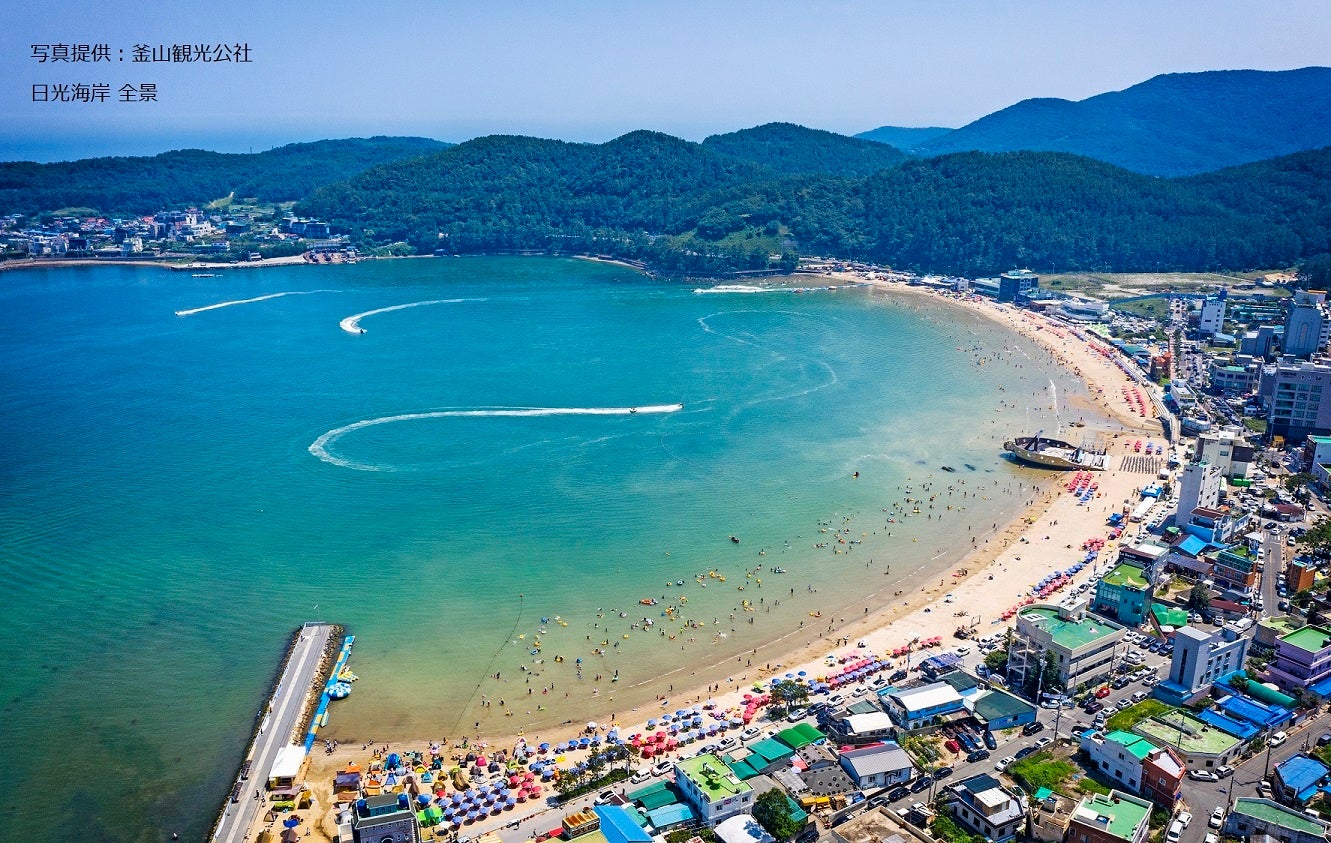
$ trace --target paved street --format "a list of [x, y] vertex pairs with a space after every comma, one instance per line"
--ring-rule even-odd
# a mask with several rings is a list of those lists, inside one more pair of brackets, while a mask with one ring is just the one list
[[227, 802], [225, 812], [213, 839], [219, 843], [243, 843], [262, 804], [252, 796], [255, 789], [262, 791], [278, 750], [292, 742], [292, 732], [301, 713], [306, 694], [315, 679], [320, 660], [332, 630], [327, 623], [303, 626], [298, 641], [271, 700], [272, 708], [265, 719], [253, 748], [249, 778], [243, 784], [238, 803]]

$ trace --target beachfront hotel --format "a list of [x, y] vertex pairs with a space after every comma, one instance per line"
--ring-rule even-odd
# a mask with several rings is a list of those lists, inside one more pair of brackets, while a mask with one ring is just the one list
[[1034, 604], [1019, 610], [1007, 667], [1007, 678], [1010, 685], [1018, 689], [1035, 680], [1044, 665], [1046, 652], [1054, 654], [1058, 683], [1065, 689], [1074, 690], [1082, 686], [1097, 683], [1109, 677], [1113, 668], [1117, 650], [1126, 630], [1118, 624], [1101, 618], [1087, 615], [1085, 601], [1079, 601], [1070, 605]]

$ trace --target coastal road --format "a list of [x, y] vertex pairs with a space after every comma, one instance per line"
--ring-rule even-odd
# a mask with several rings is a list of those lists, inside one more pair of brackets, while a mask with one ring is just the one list
[[[256, 816], [266, 804], [265, 789], [270, 771], [279, 750], [293, 742], [292, 732], [302, 712], [304, 702], [315, 678], [333, 627], [327, 624], [308, 624], [302, 628], [294, 648], [271, 699], [250, 756], [250, 771], [247, 781], [241, 782], [240, 801], [232, 803], [228, 794], [224, 812], [213, 839], [219, 843], [245, 843]], [[255, 799], [255, 790], [262, 798]]]

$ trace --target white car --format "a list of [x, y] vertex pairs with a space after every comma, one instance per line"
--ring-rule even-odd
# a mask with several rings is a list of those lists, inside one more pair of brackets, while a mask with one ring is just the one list
[[1003, 758], [996, 764], [994, 769], [998, 772], [1002, 772], [1016, 760], [1013, 756], [1008, 756]]
[[1225, 813], [1223, 806], [1217, 806], [1214, 809], [1208, 821], [1208, 827], [1215, 829], [1219, 829], [1223, 824]]
[[1176, 819], [1181, 824], [1183, 828], [1187, 828], [1190, 825], [1192, 818], [1191, 812], [1183, 811], [1177, 814]]
[[663, 761], [651, 768], [651, 775], [656, 776], [663, 776], [672, 771], [675, 763], [668, 761]]
[[1034, 743], [1034, 747], [1038, 749], [1042, 749], [1052, 744], [1054, 739], [1048, 736], [1043, 736]]
[[970, 652], [970, 648], [965, 646], [961, 646], [956, 649], [956, 653], [961, 656], [967, 656]]
[[828, 706], [837, 707], [844, 705], [846, 701], [845, 697], [840, 694], [834, 694], [829, 696], [827, 700]]
[[632, 775], [629, 780], [631, 784], [641, 784], [650, 780], [653, 774], [649, 771], [635, 771]]
[[1269, 742], [1272, 747], [1277, 747], [1285, 743], [1288, 737], [1285, 731], [1279, 731], [1271, 735]]
[[746, 742], [758, 737], [761, 733], [757, 727], [748, 727], [740, 734], [740, 739], [742, 742]]
[[725, 752], [732, 749], [738, 745], [738, 741], [733, 737], [728, 737], [721, 740], [717, 743], [717, 747], [720, 752]]
[[1207, 770], [1199, 769], [1189, 769], [1188, 774], [1189, 778], [1198, 781], [1214, 782], [1219, 781], [1219, 776], [1215, 773]]
[[1213, 833], [1207, 833], [1204, 839], [1204, 843], [1219, 843], [1219, 839], [1217, 835]]

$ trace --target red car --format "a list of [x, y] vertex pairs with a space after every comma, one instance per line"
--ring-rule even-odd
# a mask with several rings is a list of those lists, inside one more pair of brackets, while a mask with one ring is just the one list
[[1096, 690], [1095, 695], [1096, 699], [1102, 699], [1110, 695], [1111, 690], [1108, 686], [1104, 686]]

